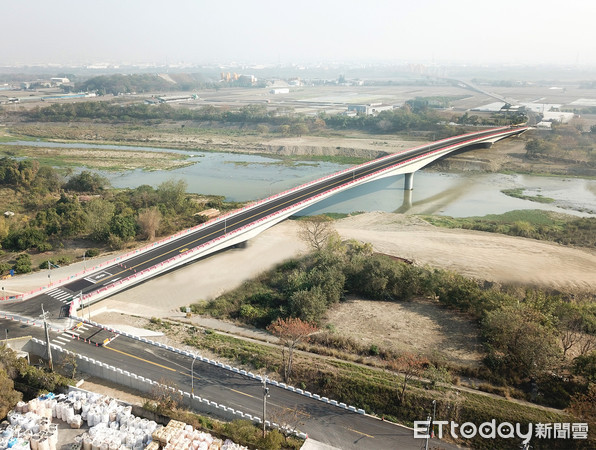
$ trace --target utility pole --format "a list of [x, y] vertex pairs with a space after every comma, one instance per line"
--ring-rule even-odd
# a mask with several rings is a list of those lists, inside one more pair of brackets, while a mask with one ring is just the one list
[[[191, 395], [194, 396], [194, 364], [196, 360], [196, 355], [193, 355], [193, 360], [191, 364]], [[191, 399], [192, 401], [192, 398]]]
[[436, 400], [432, 400], [433, 409], [432, 420], [430, 416], [428, 417], [429, 423], [427, 434], [426, 442], [425, 446], [425, 450], [429, 450], [429, 440], [434, 436], [434, 432], [433, 431], [436, 412]]
[[44, 322], [45, 333], [47, 350], [48, 364], [50, 370], [53, 371], [53, 365], [51, 349], [49, 337], [49, 331], [47, 322], [46, 318], [49, 313], [50, 312], [45, 312], [43, 308], [43, 304], [41, 304], [42, 311], [42, 315], [39, 317], [42, 317]]
[[263, 378], [263, 418], [262, 423], [263, 439], [266, 435], [266, 409], [267, 397], [269, 397], [269, 389], [266, 384], [267, 382], [267, 378], [265, 375]]

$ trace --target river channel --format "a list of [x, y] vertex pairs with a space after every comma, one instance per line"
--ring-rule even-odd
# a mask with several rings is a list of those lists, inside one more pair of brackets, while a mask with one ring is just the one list
[[[403, 191], [403, 175], [378, 180], [340, 193], [305, 210], [301, 214], [311, 215], [326, 212], [348, 213], [358, 211], [368, 211], [405, 212], [413, 214], [433, 214], [457, 217], [480, 216], [488, 214], [499, 214], [518, 209], [542, 209], [583, 216], [596, 216], [596, 180], [561, 177], [549, 177], [512, 174], [484, 173], [444, 173], [431, 170], [421, 170], [414, 175], [414, 190], [410, 192]], [[70, 148], [93, 148], [123, 150], [165, 151], [191, 155], [187, 161], [194, 164], [182, 168], [166, 171], [150, 171], [137, 170], [121, 172], [97, 172], [108, 178], [113, 186], [119, 188], [134, 188], [144, 184], [156, 186], [165, 181], [182, 179], [188, 183], [188, 192], [221, 195], [232, 201], [249, 201], [263, 198], [349, 167], [348, 165], [327, 162], [299, 161], [287, 162], [265, 156], [231, 153], [177, 150], [162, 148], [109, 145], [70, 144], [23, 141], [4, 144]], [[522, 188], [525, 196], [541, 196], [554, 199], [553, 203], [543, 203], [511, 197], [503, 194], [502, 189]]]

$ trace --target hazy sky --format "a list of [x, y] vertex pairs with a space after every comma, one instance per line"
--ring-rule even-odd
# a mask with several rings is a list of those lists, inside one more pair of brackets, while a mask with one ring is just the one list
[[0, 34], [0, 64], [73, 63], [111, 62], [116, 63], [207, 63], [211, 62], [286, 63], [350, 61], [505, 63], [548, 63], [596, 65], [596, 0], [277, 0], [52, 0], [3, 0]]

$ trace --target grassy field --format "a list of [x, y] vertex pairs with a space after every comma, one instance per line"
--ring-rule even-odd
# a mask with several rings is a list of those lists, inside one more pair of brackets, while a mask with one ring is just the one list
[[539, 194], [535, 196], [523, 195], [524, 189], [522, 188], [516, 188], [514, 189], [507, 189], [500, 191], [503, 193], [511, 197], [542, 203], [548, 204], [549, 203], [554, 203], [555, 200], [553, 198], [545, 197]]
[[195, 164], [187, 161], [190, 155], [166, 152], [155, 152], [127, 150], [115, 150], [95, 148], [87, 148], [83, 149], [28, 146], [8, 146], [0, 144], [0, 155], [16, 157], [25, 157], [34, 159], [42, 165], [46, 165], [58, 168], [65, 168], [84, 167], [101, 170], [118, 171], [141, 169], [150, 171], [155, 170], [170, 170]]
[[568, 245], [573, 245], [594, 248], [596, 244], [596, 218], [584, 218], [547, 211], [539, 210], [517, 210], [498, 215], [488, 215], [481, 217], [454, 218], [447, 216], [420, 216], [425, 220], [433, 225], [449, 228], [460, 228], [491, 232], [557, 242]]

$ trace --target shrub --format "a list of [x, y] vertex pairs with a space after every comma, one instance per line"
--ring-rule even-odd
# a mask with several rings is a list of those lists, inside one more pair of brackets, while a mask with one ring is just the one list
[[31, 260], [29, 255], [27, 254], [21, 254], [16, 258], [16, 262], [14, 266], [13, 265], [14, 270], [18, 273], [28, 273], [32, 271]]
[[60, 265], [67, 265], [71, 263], [72, 261], [72, 259], [68, 256], [60, 256], [62, 257], [58, 258], [57, 263]]
[[100, 253], [99, 249], [94, 248], [86, 250], [85, 255], [85, 257], [94, 257], [99, 255]]

